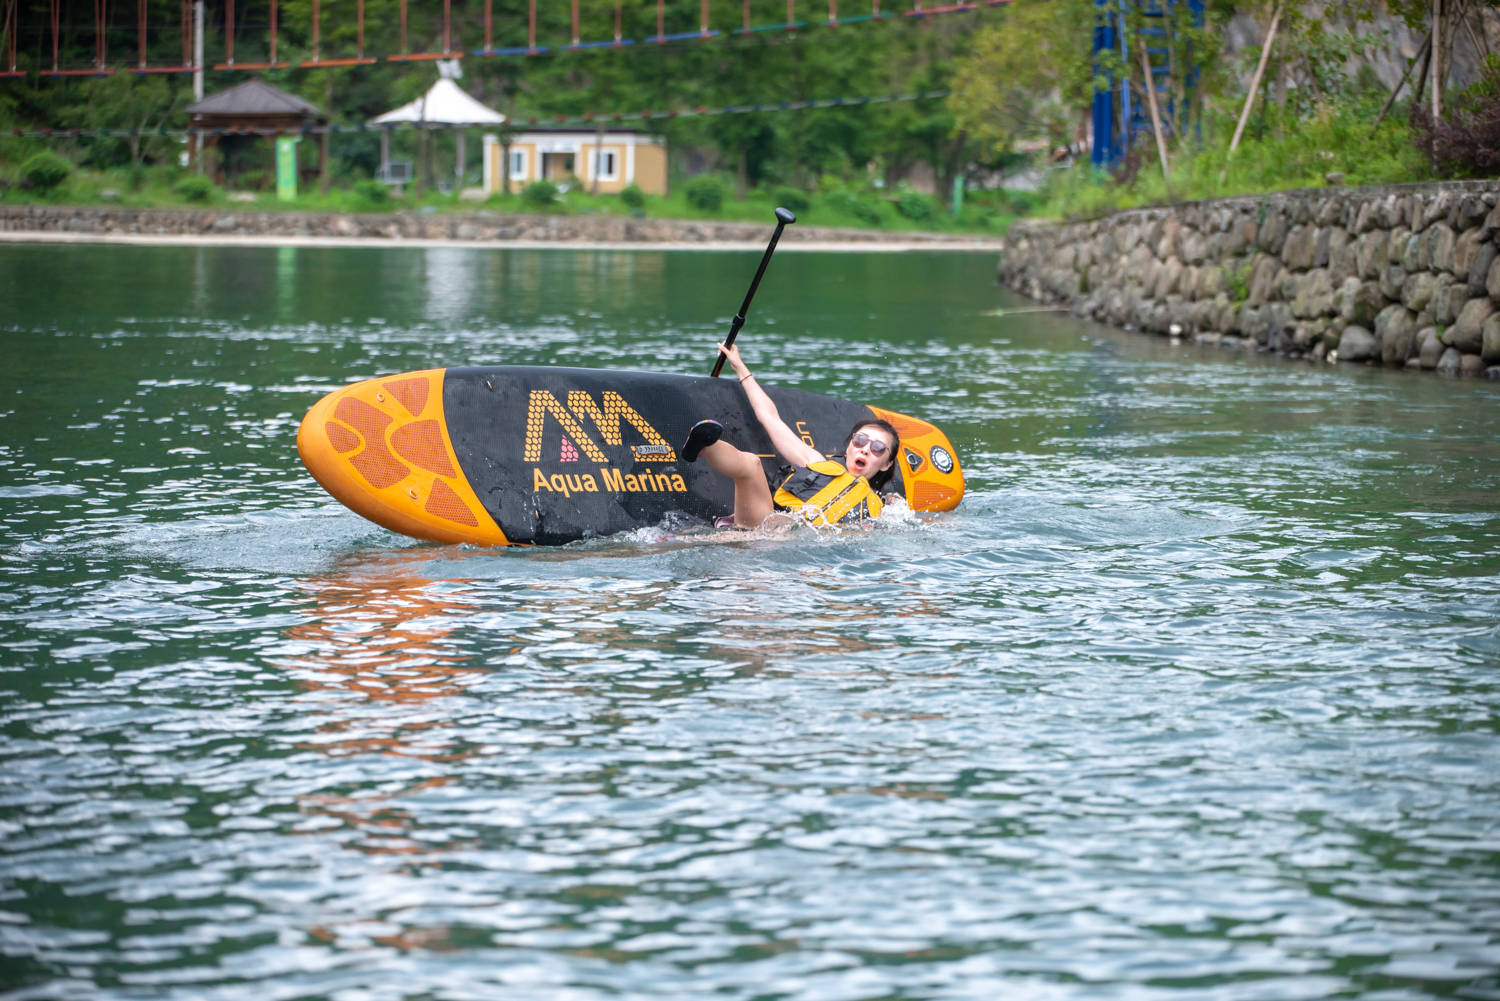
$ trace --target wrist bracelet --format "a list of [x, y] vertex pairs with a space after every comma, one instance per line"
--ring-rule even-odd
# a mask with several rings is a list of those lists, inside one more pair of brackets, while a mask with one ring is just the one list
[[754, 378], [754, 374], [747, 372], [745, 376], [742, 376], [738, 381], [742, 383], [747, 379]]

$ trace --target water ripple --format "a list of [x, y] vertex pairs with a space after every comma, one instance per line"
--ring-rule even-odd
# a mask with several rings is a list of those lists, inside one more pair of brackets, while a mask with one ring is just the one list
[[[106, 248], [31, 248], [27, 253], [88, 258], [62, 270], [0, 248], [13, 292], [56, 272], [90, 277], [105, 313], [80, 315], [43, 296], [9, 330], [18, 360], [0, 382], [0, 576], [0, 958], [0, 999], [482, 998], [1268, 998], [1500, 996], [1500, 707], [1500, 521], [1493, 388], [1178, 348], [1049, 316], [995, 319], [987, 262], [947, 254], [890, 259], [808, 254], [758, 310], [750, 347], [765, 379], [880, 400], [944, 423], [963, 457], [971, 492], [951, 516], [894, 516], [863, 532], [746, 535], [675, 523], [553, 550], [480, 550], [403, 541], [344, 511], [301, 472], [290, 443], [304, 407], [345, 380], [452, 360], [698, 369], [724, 327], [713, 303], [739, 301], [737, 256], [138, 249], [191, 286], [154, 285]], [[144, 290], [127, 307], [112, 279]], [[265, 293], [248, 302], [229, 273]]]

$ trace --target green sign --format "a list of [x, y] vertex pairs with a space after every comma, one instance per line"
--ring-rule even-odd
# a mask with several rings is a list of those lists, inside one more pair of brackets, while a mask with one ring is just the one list
[[276, 161], [277, 195], [279, 200], [286, 201], [294, 200], [297, 195], [297, 154], [296, 147], [300, 137], [288, 136], [278, 136], [276, 140]]

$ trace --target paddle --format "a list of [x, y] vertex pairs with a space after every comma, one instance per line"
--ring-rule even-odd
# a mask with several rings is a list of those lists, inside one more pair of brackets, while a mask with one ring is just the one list
[[[782, 207], [776, 207], [775, 212], [777, 224], [753, 280], [750, 285], [739, 311], [733, 319], [729, 333], [723, 343], [725, 347], [732, 345], [739, 331], [746, 321], [746, 314], [785, 225], [795, 222], [794, 212]], [[722, 352], [718, 357], [711, 374], [713, 378], [718, 378], [726, 360]]]

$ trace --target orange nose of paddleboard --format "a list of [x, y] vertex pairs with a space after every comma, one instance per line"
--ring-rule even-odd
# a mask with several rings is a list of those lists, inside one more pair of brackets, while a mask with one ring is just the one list
[[874, 414], [892, 425], [900, 436], [899, 461], [909, 507], [915, 511], [947, 511], [957, 507], [965, 491], [964, 478], [955, 452], [945, 434], [932, 424], [901, 414], [871, 407]]
[[337, 500], [364, 517], [391, 530], [419, 538], [448, 543], [507, 544], [507, 538], [484, 509], [462, 471], [447, 431], [443, 410], [443, 368], [356, 383], [333, 392], [316, 403], [301, 422], [297, 440], [299, 454], [312, 476]]

